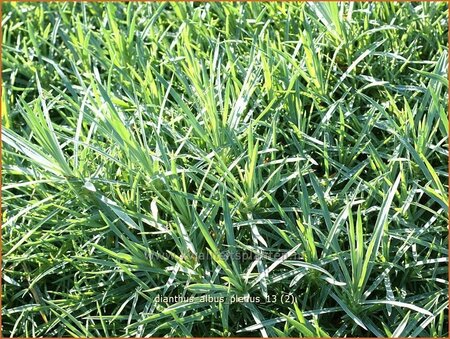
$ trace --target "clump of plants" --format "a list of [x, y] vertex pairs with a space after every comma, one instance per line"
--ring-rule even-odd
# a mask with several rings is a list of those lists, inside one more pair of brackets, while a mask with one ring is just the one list
[[2, 77], [2, 325], [4, 337], [253, 337], [448, 337], [448, 7], [446, 2], [347, 2], [283, 2], [33, 3], [5, 2], [3, 6]]

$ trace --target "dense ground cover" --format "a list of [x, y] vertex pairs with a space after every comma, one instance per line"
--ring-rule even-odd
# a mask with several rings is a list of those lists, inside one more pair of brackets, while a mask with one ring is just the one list
[[448, 336], [448, 236], [447, 3], [406, 3], [3, 3], [2, 188], [3, 285], [2, 290], [3, 335], [28, 337], [97, 336], [278, 336], [289, 337], [414, 336]]

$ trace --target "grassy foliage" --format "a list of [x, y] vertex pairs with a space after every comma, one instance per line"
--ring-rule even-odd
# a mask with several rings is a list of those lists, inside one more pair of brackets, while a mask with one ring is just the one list
[[[325, 337], [330, 336], [427, 337], [448, 335], [448, 231], [447, 4], [443, 2], [411, 3], [211, 3], [3, 3], [3, 94], [2, 98], [3, 194], [3, 335], [16, 337], [215, 336]], [[191, 298], [177, 302], [154, 298], [177, 297]]]

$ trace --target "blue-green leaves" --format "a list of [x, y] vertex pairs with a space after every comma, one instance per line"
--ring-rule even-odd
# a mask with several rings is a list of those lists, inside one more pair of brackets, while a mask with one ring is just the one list
[[2, 27], [2, 244], [3, 252], [2, 330], [5, 337], [257, 337], [448, 337], [448, 72], [447, 33], [448, 5], [444, 2], [301, 2], [128, 2], [88, 3], [3, 2]]

